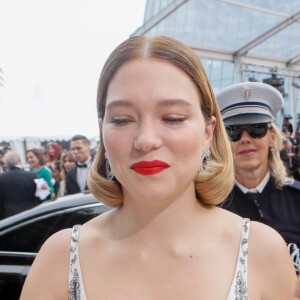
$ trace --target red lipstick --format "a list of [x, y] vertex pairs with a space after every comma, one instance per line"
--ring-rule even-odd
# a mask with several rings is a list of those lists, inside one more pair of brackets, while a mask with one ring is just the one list
[[130, 168], [139, 174], [144, 175], [153, 175], [161, 172], [170, 167], [168, 164], [162, 161], [156, 160], [148, 162], [146, 161], [144, 161], [138, 162], [130, 166]]

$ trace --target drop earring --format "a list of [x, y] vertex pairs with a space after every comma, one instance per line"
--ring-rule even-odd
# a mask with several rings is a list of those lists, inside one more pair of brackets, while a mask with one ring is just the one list
[[210, 149], [204, 149], [203, 151], [202, 149], [201, 157], [201, 161], [199, 169], [199, 173], [206, 173], [208, 172], [208, 168], [207, 165], [211, 160], [211, 153]]
[[108, 180], [112, 180], [114, 176], [110, 166], [107, 153], [104, 154], [105, 160], [106, 176], [106, 177]]

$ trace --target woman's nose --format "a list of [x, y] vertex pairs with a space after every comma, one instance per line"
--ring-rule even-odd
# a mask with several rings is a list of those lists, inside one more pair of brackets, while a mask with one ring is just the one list
[[155, 149], [159, 148], [161, 144], [161, 139], [158, 131], [155, 127], [151, 122], [147, 122], [146, 124], [140, 124], [138, 128], [137, 129], [136, 135], [134, 141], [134, 148], [139, 151], [148, 152]]
[[248, 130], [243, 130], [242, 135], [240, 140], [242, 143], [246, 143], [249, 142], [249, 141], [251, 138], [247, 131]]

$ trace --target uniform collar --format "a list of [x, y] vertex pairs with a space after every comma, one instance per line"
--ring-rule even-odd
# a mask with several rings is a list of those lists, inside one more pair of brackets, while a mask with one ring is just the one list
[[244, 193], [250, 192], [251, 193], [255, 192], [262, 193], [262, 192], [267, 184], [270, 178], [270, 172], [268, 172], [264, 178], [258, 186], [254, 188], [250, 189], [247, 188], [240, 184], [239, 182], [235, 181], [235, 183], [242, 191]]

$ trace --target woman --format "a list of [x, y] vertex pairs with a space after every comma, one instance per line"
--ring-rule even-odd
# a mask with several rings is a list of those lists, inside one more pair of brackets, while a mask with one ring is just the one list
[[27, 150], [26, 153], [26, 158], [30, 166], [30, 169], [35, 172], [38, 179], [44, 179], [45, 183], [44, 189], [48, 189], [50, 193], [46, 198], [39, 200], [45, 201], [43, 200], [48, 200], [52, 199], [52, 194], [54, 194], [54, 187], [52, 181], [52, 173], [50, 169], [46, 166], [43, 150], [36, 148], [32, 148], [34, 149]]
[[[99, 299], [248, 299], [248, 294], [251, 299], [292, 299], [296, 278], [284, 243], [277, 233], [265, 225], [253, 222], [249, 231], [250, 221], [214, 206], [227, 196], [233, 185], [233, 164], [230, 148], [211, 87], [197, 56], [190, 48], [172, 38], [137, 36], [129, 39], [116, 48], [105, 63], [99, 82], [97, 100], [101, 143], [89, 174], [89, 188], [99, 200], [116, 208], [78, 227], [57, 233], [46, 242], [36, 259], [24, 286], [21, 299]], [[72, 239], [71, 252], [69, 252], [71, 235]]]
[[243, 217], [264, 223], [272, 227], [282, 235], [288, 246], [296, 271], [300, 272], [299, 250], [300, 242], [300, 183], [288, 178], [286, 169], [280, 155], [282, 147], [282, 134], [274, 122], [274, 117], [283, 105], [282, 95], [273, 87], [264, 83], [252, 82], [245, 82], [230, 86], [218, 92], [216, 96], [229, 137], [232, 142], [232, 146], [234, 157], [235, 178], [236, 182], [235, 186], [227, 201], [223, 203], [222, 207]]
[[72, 169], [74, 169], [76, 166], [76, 162], [71, 151], [68, 151], [62, 155], [60, 163], [61, 165], [61, 169], [60, 178], [61, 178], [59, 190], [58, 195], [58, 197], [61, 197], [67, 194], [66, 188], [67, 172]]
[[61, 146], [57, 143], [53, 142], [49, 142], [46, 147], [47, 151], [47, 159], [48, 165], [52, 171], [54, 170], [55, 166], [55, 162], [60, 161], [60, 157], [62, 152], [62, 150]]

